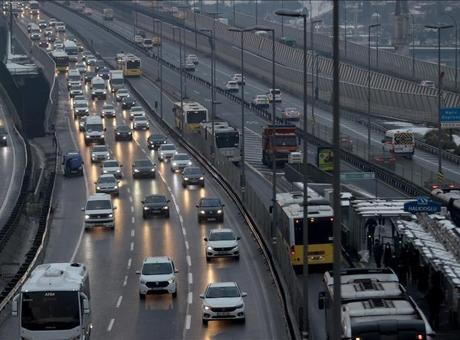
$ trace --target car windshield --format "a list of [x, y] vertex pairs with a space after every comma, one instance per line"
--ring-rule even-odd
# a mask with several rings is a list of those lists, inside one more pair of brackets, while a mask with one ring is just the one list
[[161, 135], [151, 135], [150, 138], [151, 140], [160, 141], [165, 140], [166, 138], [165, 136]]
[[209, 241], [217, 241], [234, 240], [236, 239], [234, 234], [230, 231], [221, 231], [217, 232], [214, 232], [210, 233], [209, 237]]
[[128, 94], [128, 91], [125, 89], [119, 89], [117, 92], [117, 94], [121, 95], [122, 94]]
[[296, 136], [288, 137], [276, 136], [275, 138], [275, 142], [274, 144], [278, 146], [297, 146], [297, 138]]
[[108, 150], [106, 146], [96, 146], [93, 148], [93, 152], [107, 152]]
[[130, 110], [132, 111], [130, 112], [140, 111], [144, 111], [142, 107], [138, 106], [133, 106]]
[[153, 166], [151, 161], [149, 160], [137, 160], [139, 161], [135, 161], [135, 166], [138, 167], [151, 167]]
[[224, 287], [212, 287], [208, 288], [206, 295], [206, 298], [231, 298], [240, 297], [240, 293], [238, 288], [235, 286], [228, 286]]
[[170, 274], [173, 272], [171, 263], [145, 263], [143, 266], [142, 270], [142, 274], [145, 275], [161, 275]]
[[167, 150], [171, 151], [172, 150], [176, 150], [176, 149], [174, 145], [163, 145], [161, 149], [163, 150]]
[[178, 154], [174, 156], [174, 160], [188, 160], [191, 158], [188, 155], [184, 154]]
[[102, 176], [104, 177], [100, 177], [98, 181], [100, 183], [114, 183], [116, 181], [114, 177], [112, 176]]
[[85, 108], [87, 107], [87, 103], [79, 102], [78, 101], [75, 105], [75, 107], [80, 108]]
[[105, 105], [104, 104], [103, 109], [108, 110], [112, 110], [115, 108], [111, 105]]
[[108, 161], [104, 162], [103, 166], [106, 167], [117, 167], [119, 166], [117, 161], [110, 160], [112, 161]]
[[109, 200], [104, 199], [102, 200], [94, 200], [88, 201], [86, 206], [86, 210], [104, 210], [111, 209], [111, 201]]
[[220, 200], [218, 199], [202, 199], [201, 202], [200, 206], [205, 207], [217, 207], [221, 206]]
[[138, 122], [142, 122], [146, 121], [146, 118], [142, 116], [138, 116], [134, 117], [134, 120]]
[[130, 131], [130, 128], [128, 126], [122, 125], [124, 126], [118, 126], [116, 129], [121, 132], [126, 132]]
[[147, 196], [145, 200], [146, 203], [166, 203], [166, 198], [164, 196], [158, 195], [154, 195], [150, 196]]
[[184, 175], [201, 175], [202, 173], [200, 168], [185, 168], [183, 172]]

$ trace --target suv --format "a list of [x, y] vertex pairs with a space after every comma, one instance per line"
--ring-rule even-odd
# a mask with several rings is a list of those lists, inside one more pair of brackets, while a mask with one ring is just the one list
[[280, 102], [282, 101], [281, 96], [281, 91], [278, 89], [269, 89], [267, 93], [268, 98], [270, 103], [274, 101], [273, 100], [276, 102]]
[[116, 116], [116, 111], [113, 105], [111, 104], [104, 104], [101, 113], [101, 117], [104, 118], [115, 118]]
[[199, 297], [203, 300], [202, 305], [202, 322], [206, 325], [209, 320], [228, 319], [235, 319], [244, 322], [245, 320], [245, 305], [243, 299], [243, 297], [247, 296], [247, 293], [241, 291], [236, 282], [215, 282], [208, 285], [204, 293]]
[[234, 257], [239, 260], [239, 252], [238, 241], [240, 237], [235, 235], [232, 229], [226, 229], [214, 229], [210, 231], [208, 237], [203, 239], [206, 243], [205, 254], [206, 252], [206, 260], [209, 261], [214, 257]]
[[108, 147], [105, 145], [101, 145], [99, 146], [95, 146], [92, 148], [91, 155], [91, 163], [104, 161], [110, 159], [110, 153]]
[[171, 162], [171, 172], [176, 172], [177, 170], [182, 171], [185, 167], [193, 165], [192, 164], [191, 157], [184, 153], [177, 153], [172, 157]]
[[138, 116], [137, 116], [133, 118], [132, 126], [133, 130], [148, 130], [149, 128], [149, 123], [146, 117]]
[[119, 195], [119, 188], [118, 184], [119, 182], [115, 177], [114, 175], [110, 174], [104, 174], [99, 177], [99, 178], [96, 183], [95, 181], [96, 189], [96, 193], [102, 193], [113, 194], [117, 196]]
[[269, 99], [267, 95], [256, 95], [258, 96], [254, 97], [251, 103], [251, 106], [257, 108], [268, 108], [269, 106]]
[[146, 198], [142, 201], [143, 207], [143, 218], [145, 219], [155, 214], [161, 215], [167, 218], [170, 216], [169, 209], [169, 200], [163, 195], [150, 195], [145, 197]]
[[139, 295], [140, 299], [144, 299], [149, 292], [162, 292], [171, 293], [174, 299], [177, 295], [176, 273], [179, 271], [175, 267], [174, 263], [168, 256], [162, 256], [160, 257], [148, 257], [144, 259], [143, 265], [141, 271], [136, 271], [136, 274], [140, 275], [139, 282]]
[[213, 219], [219, 222], [223, 222], [224, 218], [224, 213], [223, 209], [224, 205], [219, 198], [201, 198], [199, 202], [196, 206], [197, 210], [198, 208], [197, 215], [198, 223], [200, 223], [204, 220], [207, 221]]
[[151, 160], [146, 158], [146, 159], [137, 160], [136, 159], [132, 165], [132, 170], [133, 178], [147, 177], [154, 178], [156, 177], [156, 173], [155, 164], [153, 164]]
[[185, 188], [189, 185], [195, 185], [193, 184], [199, 185], [203, 188], [205, 185], [204, 175], [199, 167], [190, 166], [183, 169], [182, 174], [182, 184], [183, 188]]
[[136, 117], [145, 117], [146, 115], [145, 111], [144, 110], [141, 106], [137, 106], [137, 105], [130, 108], [130, 112], [129, 116], [130, 120], [132, 120]]
[[114, 216], [114, 209], [117, 209], [112, 204], [110, 195], [103, 193], [96, 193], [96, 194], [89, 196], [87, 200], [86, 206], [81, 209], [85, 212], [85, 230], [90, 228], [99, 226], [108, 227], [112, 229], [116, 228], [115, 227]]
[[152, 134], [154, 135], [150, 135], [147, 140], [148, 147], [150, 150], [155, 149], [155, 150], [159, 148], [162, 145], [167, 143], [167, 137], [163, 135], [159, 134]]
[[175, 145], [171, 144], [163, 144], [159, 147], [158, 152], [158, 160], [161, 162], [165, 160], [166, 159], [167, 160], [173, 157], [177, 152]]

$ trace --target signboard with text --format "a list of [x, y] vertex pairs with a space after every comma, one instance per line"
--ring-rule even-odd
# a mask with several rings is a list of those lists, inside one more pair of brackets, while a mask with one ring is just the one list
[[459, 128], [460, 126], [460, 108], [442, 108], [441, 107], [439, 115], [440, 113], [441, 128]]
[[414, 214], [419, 213], [426, 213], [430, 214], [439, 212], [441, 209], [441, 204], [430, 199], [429, 197], [421, 196], [422, 197], [417, 197], [417, 200], [415, 201], [406, 202], [404, 205], [404, 211], [406, 211]]

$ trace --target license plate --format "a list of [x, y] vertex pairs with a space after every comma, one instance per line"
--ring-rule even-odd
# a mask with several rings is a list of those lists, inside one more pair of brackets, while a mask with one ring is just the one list
[[217, 316], [228, 316], [231, 314], [228, 312], [217, 312], [217, 314], [216, 312]]

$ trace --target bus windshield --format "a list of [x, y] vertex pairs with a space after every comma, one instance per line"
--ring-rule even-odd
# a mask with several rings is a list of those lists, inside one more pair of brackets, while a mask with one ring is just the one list
[[202, 110], [198, 111], [193, 111], [187, 112], [187, 123], [200, 123], [207, 120], [207, 116], [206, 111]]
[[[323, 218], [308, 219], [308, 230], [309, 244], [332, 243], [332, 232], [333, 222], [331, 217], [321, 217]], [[294, 220], [295, 244], [299, 245], [303, 243], [303, 218], [299, 218]]]
[[219, 148], [238, 147], [239, 143], [239, 134], [236, 130], [232, 132], [226, 132], [216, 133], [215, 137], [216, 139], [216, 147]]
[[297, 140], [296, 136], [282, 137], [284, 136], [276, 136], [274, 142], [275, 145], [280, 146], [297, 146]]
[[134, 60], [127, 60], [126, 63], [126, 68], [129, 69], [135, 69], [140, 68], [140, 60], [136, 60], [138, 59]]
[[72, 291], [58, 291], [54, 292], [44, 291], [39, 292], [32, 292], [22, 293], [21, 324], [23, 328], [34, 331], [61, 330], [71, 329], [80, 326], [79, 293]]

